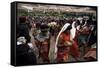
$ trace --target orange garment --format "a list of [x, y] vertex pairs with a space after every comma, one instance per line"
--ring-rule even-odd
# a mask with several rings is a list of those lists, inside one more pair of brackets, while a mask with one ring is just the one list
[[70, 34], [65, 35], [67, 34], [64, 33], [61, 33], [61, 37], [63, 38], [60, 38], [62, 42], [62, 44], [58, 44], [61, 46], [58, 46], [57, 58], [57, 62], [66, 62], [68, 60], [69, 52], [69, 47], [68, 46], [64, 46], [64, 42], [67, 41], [71, 40], [70, 39]]
[[78, 47], [76, 41], [75, 43], [75, 39], [72, 43], [73, 43], [72, 46], [68, 46], [66, 45], [68, 44], [64, 45], [64, 42], [68, 41], [72, 41], [70, 39], [70, 34], [61, 33], [62, 40], [62, 44], [58, 44], [62, 46], [58, 47], [57, 58], [57, 62], [66, 62], [68, 59], [69, 54], [72, 55], [76, 60], [79, 56]]

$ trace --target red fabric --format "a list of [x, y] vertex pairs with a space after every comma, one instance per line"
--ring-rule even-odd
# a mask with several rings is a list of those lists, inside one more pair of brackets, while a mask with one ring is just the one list
[[63, 38], [64, 42], [67, 41], [71, 40], [70, 39], [70, 34], [68, 34], [62, 33], [61, 35]]
[[66, 60], [67, 62], [68, 58], [68, 54], [69, 55], [66, 51], [64, 52], [58, 52], [57, 55], [57, 62], [64, 62]]
[[49, 51], [49, 46], [48, 41], [43, 41], [45, 42], [37, 42], [37, 46], [39, 50], [39, 57], [41, 57], [44, 62], [48, 62], [49, 64], [49, 56], [48, 58]]
[[[61, 47], [58, 48], [57, 58], [57, 61], [60, 61], [60, 63], [62, 59], [65, 58], [66, 55], [66, 62], [68, 58], [69, 53], [71, 55], [76, 59], [77, 59], [79, 58], [79, 54], [77, 42], [75, 40], [77, 39], [74, 39], [74, 43], [73, 44], [70, 48], [69, 51], [66, 51], [66, 48], [68, 48], [68, 46], [64, 47], [63, 51], [61, 52], [60, 53], [59, 49], [63, 48]], [[62, 33], [61, 35], [63, 39], [63, 42], [68, 41], [70, 41], [70, 34], [68, 34]], [[65, 50], [64, 51], [64, 49], [65, 49]]]
[[74, 42], [73, 45], [70, 49], [70, 52], [72, 56], [76, 59], [78, 59], [80, 57], [80, 53], [78, 48], [78, 44], [77, 41], [78, 43], [77, 36], [78, 38], [77, 29], [76, 31], [76, 35], [74, 39], [73, 38]]
[[70, 54], [76, 59], [78, 59], [80, 56], [79, 49], [78, 51], [78, 46], [75, 40], [74, 43], [70, 49]]

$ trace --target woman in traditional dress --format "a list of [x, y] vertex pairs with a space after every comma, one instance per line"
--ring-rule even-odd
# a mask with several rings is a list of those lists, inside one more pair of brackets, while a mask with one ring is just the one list
[[75, 22], [73, 22], [71, 26], [69, 23], [66, 23], [62, 28], [58, 35], [56, 40], [55, 51], [56, 55], [55, 56], [57, 60], [57, 62], [67, 62], [68, 58], [69, 60], [69, 55], [73, 56], [77, 61], [79, 57], [79, 53], [77, 44], [75, 40], [75, 31], [76, 33], [74, 26]]

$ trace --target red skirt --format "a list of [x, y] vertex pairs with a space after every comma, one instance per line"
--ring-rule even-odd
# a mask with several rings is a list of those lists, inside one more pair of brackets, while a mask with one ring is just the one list
[[57, 60], [58, 64], [60, 62], [66, 62], [68, 59], [69, 54], [69, 50], [70, 48], [66, 46], [63, 46], [58, 48], [57, 56]]

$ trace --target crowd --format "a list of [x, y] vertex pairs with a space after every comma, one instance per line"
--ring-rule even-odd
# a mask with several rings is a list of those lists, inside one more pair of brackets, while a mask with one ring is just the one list
[[74, 61], [85, 61], [96, 60], [96, 54], [97, 36], [97, 23], [96, 19], [92, 18], [92, 16], [90, 16], [84, 17], [86, 16], [78, 17], [72, 17], [63, 19], [51, 17], [49, 16], [39, 17], [23, 16], [19, 16], [18, 19], [16, 31], [17, 34], [16, 35], [17, 40], [16, 51], [17, 64], [20, 65], [38, 64], [45, 63], [51, 63], [68, 62], [72, 62], [71, 58], [70, 57], [74, 58]]

